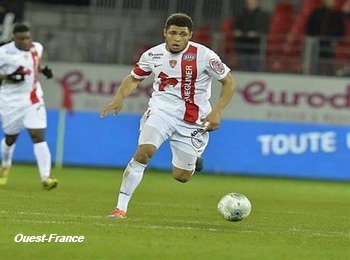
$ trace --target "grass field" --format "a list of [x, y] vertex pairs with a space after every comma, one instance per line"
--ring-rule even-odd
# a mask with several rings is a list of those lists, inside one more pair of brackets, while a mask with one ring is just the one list
[[[105, 217], [114, 205], [122, 174], [121, 170], [78, 168], [65, 168], [55, 174], [61, 182], [57, 190], [45, 191], [41, 189], [38, 173], [35, 166], [14, 165], [8, 185], [0, 188], [0, 259], [182, 259], [350, 259], [350, 183], [328, 182], [282, 179], [209, 175], [195, 175], [189, 183], [183, 184], [175, 182], [169, 173], [155, 172], [148, 171], [130, 204], [127, 220], [110, 220]], [[223, 220], [216, 211], [216, 205], [222, 195], [233, 191], [242, 193], [249, 197], [253, 207], [252, 213], [245, 221], [234, 223]], [[46, 234], [71, 235], [83, 235], [86, 239], [81, 243], [14, 243], [14, 236], [19, 233], [35, 236]]]

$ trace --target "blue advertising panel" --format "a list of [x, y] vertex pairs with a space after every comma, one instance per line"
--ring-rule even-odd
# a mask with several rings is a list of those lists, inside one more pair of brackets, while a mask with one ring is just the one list
[[[211, 133], [209, 144], [203, 156], [205, 160], [205, 171], [227, 174], [242, 174], [337, 180], [350, 180], [350, 170], [346, 165], [350, 160], [350, 131], [343, 126], [251, 121], [223, 120], [220, 130]], [[69, 165], [101, 166], [110, 167], [124, 167], [132, 156], [137, 146], [138, 132], [140, 115], [120, 115], [116, 117], [110, 116], [100, 120], [98, 113], [77, 112], [73, 115], [67, 114], [66, 121], [63, 163]], [[27, 133], [22, 133], [18, 142], [15, 153], [15, 161], [28, 162], [35, 162], [31, 143]], [[166, 170], [171, 170], [171, 157], [169, 144], [165, 143], [150, 162], [150, 167]], [[48, 114], [49, 125], [47, 133], [47, 138], [52, 154], [52, 158], [55, 159], [58, 118], [58, 112], [50, 110]]]
[[350, 133], [346, 127], [301, 124], [248, 121], [225, 121], [220, 131], [212, 133], [211, 142], [205, 155], [208, 169], [225, 173], [234, 172], [261, 175], [327, 179], [350, 180], [350, 170], [346, 167], [346, 163], [350, 160]]

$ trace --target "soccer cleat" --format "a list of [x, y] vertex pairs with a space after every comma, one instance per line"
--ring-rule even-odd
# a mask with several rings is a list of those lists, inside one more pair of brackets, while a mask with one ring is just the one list
[[204, 167], [204, 161], [201, 157], [197, 157], [196, 163], [195, 166], [195, 171], [198, 172], [202, 171]]
[[112, 218], [126, 219], [127, 218], [126, 213], [125, 211], [117, 209], [115, 209], [111, 211], [107, 216], [107, 217]]
[[48, 178], [48, 179], [42, 182], [43, 188], [47, 190], [50, 190], [57, 187], [58, 183], [58, 180], [51, 177]]
[[2, 167], [0, 170], [0, 186], [3, 186], [7, 184], [9, 172], [10, 171], [10, 167], [6, 168]]

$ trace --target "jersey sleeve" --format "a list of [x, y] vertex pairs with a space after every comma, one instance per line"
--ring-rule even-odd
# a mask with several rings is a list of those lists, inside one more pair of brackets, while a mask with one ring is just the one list
[[220, 80], [227, 76], [227, 75], [230, 71], [230, 68], [224, 63], [223, 63], [219, 57], [214, 51], [210, 50], [209, 50], [206, 55], [205, 62], [205, 66], [207, 71], [210, 75], [218, 80]]
[[35, 48], [38, 53], [40, 59], [42, 56], [43, 50], [43, 46], [42, 44], [38, 42], [35, 42], [33, 43]]
[[0, 47], [0, 74], [7, 75], [12, 73], [21, 66], [23, 66], [24, 60], [23, 55], [20, 55], [16, 53], [9, 51], [9, 47], [10, 46], [6, 45], [2, 47]]
[[144, 79], [151, 75], [152, 71], [148, 57], [147, 52], [143, 53], [138, 62], [133, 68], [131, 72], [131, 75], [137, 79]]
[[7, 64], [8, 60], [8, 56], [3, 48], [0, 48], [0, 68], [1, 68], [5, 65]]

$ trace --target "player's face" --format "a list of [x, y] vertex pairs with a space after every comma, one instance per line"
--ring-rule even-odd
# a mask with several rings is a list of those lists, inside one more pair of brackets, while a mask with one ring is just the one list
[[185, 49], [188, 43], [192, 36], [192, 32], [190, 32], [188, 27], [181, 27], [173, 25], [170, 25], [168, 29], [164, 29], [164, 36], [167, 50], [172, 53], [178, 53]]
[[15, 33], [13, 38], [15, 43], [15, 45], [18, 49], [26, 51], [29, 51], [31, 47], [32, 43], [32, 37], [30, 31], [26, 32], [21, 32]]

